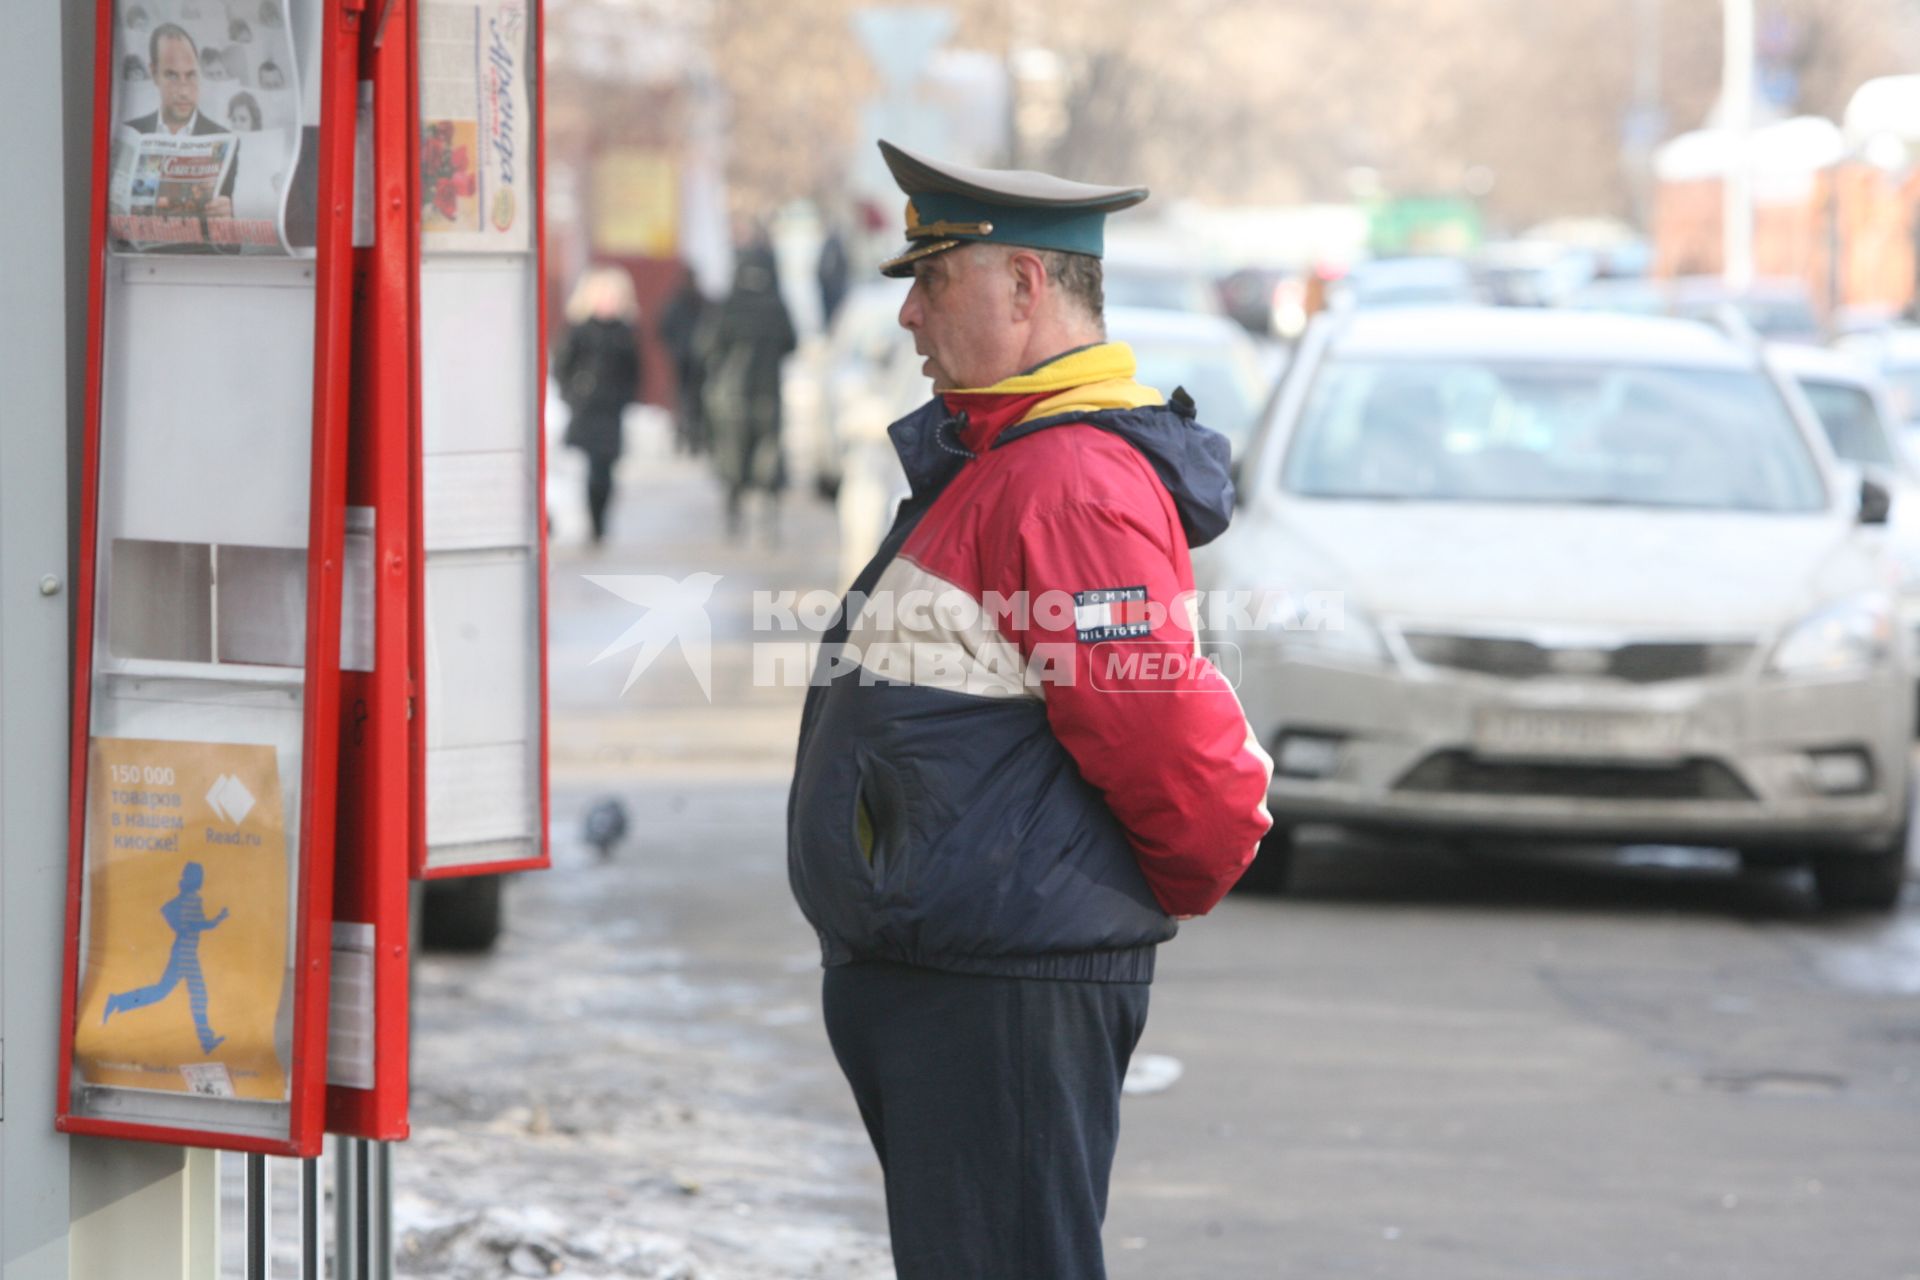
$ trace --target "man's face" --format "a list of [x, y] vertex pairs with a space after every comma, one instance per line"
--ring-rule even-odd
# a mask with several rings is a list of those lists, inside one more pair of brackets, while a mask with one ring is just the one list
[[152, 77], [160, 93], [163, 118], [170, 127], [183, 127], [196, 112], [200, 84], [198, 62], [194, 49], [187, 41], [172, 37], [160, 39]]
[[987, 387], [1019, 371], [1017, 365], [1022, 340], [1015, 323], [1014, 298], [1016, 279], [1003, 251], [991, 246], [964, 245], [914, 263], [914, 283], [899, 313], [899, 323], [913, 335], [916, 351], [925, 358], [924, 371], [932, 380], [936, 391]]

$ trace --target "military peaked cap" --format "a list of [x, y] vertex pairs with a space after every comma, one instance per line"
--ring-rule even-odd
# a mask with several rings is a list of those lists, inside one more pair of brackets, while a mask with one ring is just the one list
[[908, 198], [906, 209], [907, 250], [881, 265], [882, 274], [894, 277], [911, 276], [914, 262], [970, 242], [984, 242], [1102, 256], [1106, 215], [1137, 205], [1148, 197], [1147, 188], [1090, 185], [1032, 171], [987, 169], [938, 162], [881, 140], [878, 145], [895, 180]]

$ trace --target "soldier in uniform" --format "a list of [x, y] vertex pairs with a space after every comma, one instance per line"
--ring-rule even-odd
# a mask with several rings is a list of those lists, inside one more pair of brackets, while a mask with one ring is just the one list
[[882, 142], [886, 163], [907, 197], [907, 249], [881, 270], [915, 280], [900, 313], [937, 395], [889, 429], [912, 492], [827, 634], [803, 716], [788, 818], [790, 883], [823, 948], [826, 1029], [883, 1167], [894, 1258], [900, 1280], [1094, 1280], [1105, 1275], [1100, 1239], [1126, 1065], [1144, 1026], [1156, 947], [1218, 902], [1249, 863], [1270, 823], [1265, 804], [1272, 768], [1221, 673], [1197, 657], [1189, 549], [1219, 535], [1233, 510], [1226, 440], [1196, 423], [1192, 401], [1139, 385], [1129, 348], [1105, 341], [1100, 268], [1105, 216], [1143, 201], [1147, 191], [941, 163]]

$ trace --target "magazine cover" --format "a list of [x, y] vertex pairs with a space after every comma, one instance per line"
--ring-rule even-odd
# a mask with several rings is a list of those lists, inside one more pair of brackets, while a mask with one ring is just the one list
[[289, 193], [297, 190], [296, 173], [303, 134], [300, 86], [288, 0], [122, 0], [116, 7], [109, 225], [110, 246], [121, 252], [284, 255], [293, 251], [286, 230]]
[[423, 247], [430, 250], [524, 252], [531, 248], [533, 158], [530, 122], [531, 33], [525, 0], [480, 3], [425, 0], [419, 11], [419, 54], [422, 133], [420, 149]]

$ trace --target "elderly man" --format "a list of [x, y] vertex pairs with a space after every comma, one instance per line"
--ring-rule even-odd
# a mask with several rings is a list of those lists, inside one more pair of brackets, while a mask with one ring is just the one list
[[1195, 423], [1192, 402], [1138, 385], [1130, 350], [1104, 341], [1100, 263], [1105, 215], [1143, 201], [1147, 192], [938, 163], [882, 142], [886, 162], [907, 196], [908, 250], [881, 270], [915, 279], [901, 312], [937, 397], [890, 429], [913, 490], [827, 635], [803, 717], [788, 815], [792, 890], [822, 942], [826, 1027], [883, 1167], [895, 1263], [900, 1280], [1094, 1280], [1105, 1275], [1100, 1238], [1126, 1065], [1144, 1026], [1156, 946], [1218, 902], [1249, 862], [1270, 822], [1264, 805], [1272, 769], [1224, 678], [1196, 655], [1189, 548], [1221, 533], [1233, 507], [1226, 441]]
[[[170, 22], [154, 27], [149, 39], [149, 63], [152, 80], [160, 95], [160, 107], [153, 113], [126, 121], [127, 127], [140, 134], [206, 135], [230, 133], [229, 128], [199, 111], [201, 83], [199, 50], [192, 37], [184, 28]], [[232, 196], [237, 161], [229, 166], [219, 194], [211, 198], [201, 216], [209, 218], [228, 218], [232, 216]]]

